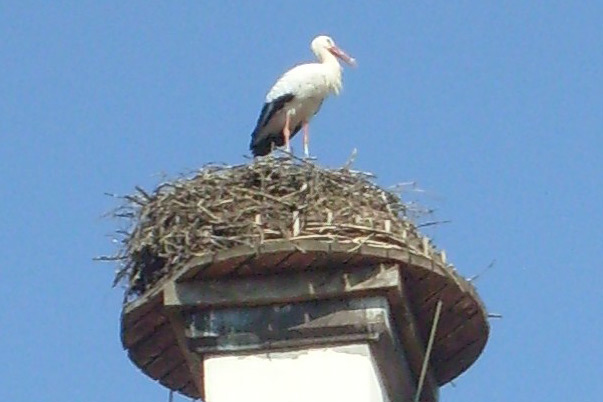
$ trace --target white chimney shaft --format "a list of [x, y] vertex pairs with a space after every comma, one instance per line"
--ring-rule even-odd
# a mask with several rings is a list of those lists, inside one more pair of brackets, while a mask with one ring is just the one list
[[354, 345], [337, 346], [270, 353], [262, 353], [234, 356], [206, 356], [204, 360], [205, 390], [206, 402], [336, 402], [340, 401], [351, 402], [389, 402], [380, 382], [378, 371], [368, 344], [356, 344]]

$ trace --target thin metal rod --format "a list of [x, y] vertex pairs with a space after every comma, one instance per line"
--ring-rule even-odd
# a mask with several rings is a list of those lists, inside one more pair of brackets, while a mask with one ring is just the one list
[[427, 372], [428, 364], [436, 332], [439, 319], [441, 312], [442, 305], [442, 301], [438, 300], [429, 338], [427, 347], [423, 362], [416, 394], [413, 402], [418, 402], [421, 394], [424, 382], [425, 377]]

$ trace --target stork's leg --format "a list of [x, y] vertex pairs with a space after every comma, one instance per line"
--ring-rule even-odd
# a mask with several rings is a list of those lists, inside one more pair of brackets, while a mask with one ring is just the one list
[[310, 158], [309, 151], [309, 126], [308, 122], [304, 122], [303, 125], [303, 136], [304, 154], [306, 158]]
[[290, 143], [290, 133], [291, 135], [290, 126], [290, 121], [291, 117], [287, 112], [286, 116], [285, 125], [283, 129], [283, 133], [285, 144], [285, 148], [286, 152], [291, 152]]

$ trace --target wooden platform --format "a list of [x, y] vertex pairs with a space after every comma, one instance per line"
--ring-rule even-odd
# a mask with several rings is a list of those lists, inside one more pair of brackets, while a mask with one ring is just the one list
[[386, 263], [399, 265], [409, 299], [410, 310], [415, 314], [421, 339], [426, 340], [429, 334], [437, 301], [442, 300], [443, 306], [430, 363], [437, 383], [442, 385], [457, 377], [477, 359], [486, 344], [489, 332], [486, 310], [472, 286], [443, 261], [443, 256], [427, 247], [423, 253], [395, 248], [386, 248], [312, 240], [281, 241], [267, 242], [258, 249], [240, 247], [216, 254], [195, 258], [159, 283], [136, 300], [126, 305], [122, 313], [122, 342], [132, 361], [145, 373], [167, 387], [194, 398], [200, 397], [187, 363], [181, 351], [166, 310], [163, 297], [165, 287], [173, 281], [200, 280], [225, 277], [238, 277], [310, 270], [350, 269]]

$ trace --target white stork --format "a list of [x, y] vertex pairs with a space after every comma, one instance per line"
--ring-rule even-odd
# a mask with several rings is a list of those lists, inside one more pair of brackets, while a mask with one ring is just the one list
[[338, 94], [342, 86], [342, 70], [337, 57], [350, 65], [355, 65], [355, 60], [335, 45], [334, 41], [330, 37], [322, 35], [315, 38], [311, 43], [311, 48], [319, 62], [298, 65], [285, 73], [275, 84], [268, 93], [256, 125], [251, 137], [250, 149], [255, 157], [269, 154], [276, 147], [284, 145], [290, 153], [290, 139], [303, 127], [304, 133], [303, 140], [305, 157], [309, 157], [309, 132], [308, 125], [310, 120], [318, 111], [323, 101], [331, 92]]

